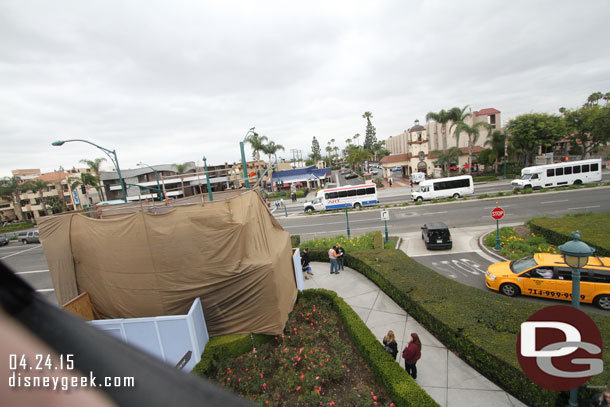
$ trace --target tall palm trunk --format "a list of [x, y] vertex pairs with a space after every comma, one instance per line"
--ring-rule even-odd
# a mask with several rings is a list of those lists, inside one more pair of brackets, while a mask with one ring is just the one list
[[446, 133], [446, 125], [443, 123], [441, 126], [442, 139], [443, 143], [443, 151], [447, 151], [447, 137], [445, 133]]

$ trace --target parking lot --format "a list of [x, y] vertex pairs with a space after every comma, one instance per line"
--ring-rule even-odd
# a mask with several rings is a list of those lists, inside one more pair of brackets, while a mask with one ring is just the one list
[[51, 278], [41, 244], [32, 244], [24, 245], [16, 241], [11, 241], [8, 245], [0, 247], [0, 260], [16, 273], [20, 277], [23, 279], [51, 303], [57, 304]]

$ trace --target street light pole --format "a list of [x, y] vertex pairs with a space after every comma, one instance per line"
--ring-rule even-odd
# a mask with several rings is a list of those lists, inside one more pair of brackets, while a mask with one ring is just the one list
[[204, 156], [203, 155], [204, 168], [206, 175], [207, 187], [210, 201], [213, 201], [213, 194], [211, 188], [211, 187], [207, 165], [206, 157]]
[[[566, 264], [572, 268], [572, 299], [571, 304], [573, 308], [580, 309], [580, 269], [586, 266], [590, 257], [595, 251], [595, 249], [590, 247], [585, 243], [580, 240], [580, 231], [572, 232], [573, 240], [559, 246], [558, 248], [563, 256]], [[578, 388], [570, 389], [569, 407], [578, 407]]]
[[151, 166], [147, 164], [141, 162], [136, 165], [141, 166], [145, 166], [151, 169], [152, 169], [155, 174], [157, 186], [158, 193], [161, 194], [161, 200], [165, 199], [167, 202], [167, 200], [163, 191], [160, 184], [160, 180], [159, 178], [158, 171]]
[[345, 209], [346, 221], [347, 231], [348, 239], [352, 238], [351, 237], [350, 234], [350, 230], [348, 214], [348, 208], [346, 203]]
[[83, 142], [94, 146], [101, 150], [109, 157], [111, 161], [114, 165], [117, 170], [117, 173], [120, 181], [123, 197], [124, 202], [127, 202], [127, 197], [125, 184], [121, 174], [117, 156], [115, 150], [111, 150], [107, 149], [89, 141], [81, 139], [72, 139], [68, 140], [59, 140], [52, 143], [53, 146], [61, 146], [65, 143], [70, 142]]
[[504, 134], [504, 172], [503, 179], [506, 179], [507, 177], [507, 159], [508, 155], [507, 146], [507, 134], [505, 129]]
[[243, 175], [245, 179], [245, 184], [246, 188], [250, 189], [249, 177], [247, 173], [246, 161], [245, 159], [244, 144], [247, 138], [250, 133], [257, 134], [254, 131], [255, 127], [251, 127], [247, 132], [245, 136], [243, 141], [240, 142], [240, 146], [242, 165]]

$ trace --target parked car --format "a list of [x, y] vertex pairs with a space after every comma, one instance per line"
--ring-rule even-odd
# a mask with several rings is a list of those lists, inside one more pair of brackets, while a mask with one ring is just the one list
[[422, 231], [422, 240], [424, 240], [427, 249], [452, 249], [452, 240], [450, 232], [448, 226], [442, 222], [433, 222], [431, 223], [426, 223], [421, 227]]
[[8, 245], [9, 242], [6, 236], [4, 235], [0, 235], [0, 246], [3, 246]]
[[351, 173], [345, 175], [344, 178], [347, 179], [351, 179], [356, 178], [359, 176], [355, 173], [351, 172]]
[[18, 239], [22, 242], [22, 244], [36, 243], [40, 243], [39, 238], [39, 232], [40, 231], [37, 230], [33, 231], [29, 231], [18, 235]]

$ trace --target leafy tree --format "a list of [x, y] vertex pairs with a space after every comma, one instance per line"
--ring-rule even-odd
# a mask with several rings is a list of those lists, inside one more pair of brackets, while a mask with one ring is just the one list
[[518, 160], [528, 166], [533, 162], [533, 158], [538, 152], [541, 147], [550, 147], [559, 140], [566, 134], [566, 127], [564, 122], [561, 117], [544, 113], [530, 113], [518, 116], [514, 119], [510, 120], [507, 126], [507, 131], [510, 135], [510, 146], [516, 152], [520, 153], [523, 160]]
[[364, 117], [367, 121], [366, 129], [365, 138], [363, 145], [364, 149], [368, 150], [372, 152], [374, 151], [374, 147], [377, 142], [376, 135], [376, 128], [372, 125], [371, 120], [373, 116], [372, 113], [367, 111], [362, 116], [363, 119]]
[[[175, 171], [179, 174], [183, 174], [192, 166], [192, 162], [185, 162], [181, 164], [179, 164], [173, 163], [172, 166], [177, 170]], [[180, 179], [181, 181], [181, 186], [182, 194], [183, 198], [185, 196], [185, 192], [183, 178], [181, 175]]]
[[372, 155], [370, 151], [360, 147], [356, 146], [355, 148], [351, 149], [350, 153], [347, 158], [348, 163], [350, 164], [353, 169], [360, 168], [363, 162], [369, 159]]
[[478, 163], [486, 166], [490, 166], [495, 164], [496, 172], [497, 174], [497, 153], [494, 149], [490, 148], [487, 148], [477, 154], [477, 159]]
[[[99, 186], [100, 174], [100, 166], [102, 162], [106, 161], [106, 159], [102, 157], [103, 158], [96, 158], [93, 160], [81, 159], [80, 162], [85, 164], [92, 170], [93, 174], [98, 180], [98, 184]], [[102, 200], [106, 200], [103, 192], [103, 187], [101, 188], [96, 188], [101, 194], [101, 198]]]
[[67, 209], [66, 205], [59, 197], [55, 196], [50, 196], [43, 199], [46, 201], [47, 208], [48, 206], [54, 214], [59, 213], [65, 212]]
[[37, 194], [38, 192], [41, 203], [44, 212], [47, 217], [49, 213], [47, 209], [45, 200], [43, 196], [43, 192], [48, 188], [49, 183], [40, 179], [36, 179], [29, 182], [24, 185], [24, 189], [29, 190]]
[[607, 102], [602, 106], [598, 105], [599, 100], [603, 98], [603, 94], [599, 91], [589, 96], [587, 103], [580, 108], [572, 110], [563, 108], [559, 111], [561, 111], [569, 133], [569, 138], [572, 145], [580, 150], [581, 158], [585, 159], [590, 153], [595, 152], [602, 146], [610, 142], [610, 106]]
[[321, 153], [320, 145], [318, 141], [314, 135], [312, 142], [312, 152], [310, 156], [312, 160], [317, 161], [321, 159], [322, 158]]
[[15, 213], [19, 221], [24, 221], [24, 215], [21, 206], [21, 195], [24, 191], [24, 185], [19, 177], [13, 177], [0, 180], [0, 197], [10, 200], [13, 204], [14, 210], [15, 208]]
[[260, 161], [260, 151], [264, 152], [265, 144], [268, 140], [266, 136], [261, 136], [257, 133], [253, 132], [245, 139], [250, 145], [253, 151], [253, 156], [257, 161], [258, 174], [261, 174]]
[[458, 160], [462, 153], [460, 149], [456, 147], [452, 147], [447, 150], [434, 150], [433, 153], [437, 154], [437, 159], [434, 165], [438, 165], [442, 166], [444, 172], [448, 174], [450, 164], [454, 162], [458, 162]]
[[[99, 191], [99, 179], [92, 174], [86, 173], [80, 173], [80, 179], [76, 179], [71, 183], [70, 187], [72, 191], [76, 189], [79, 185], [90, 186], [95, 188]], [[88, 206], [90, 201], [87, 188], [85, 192], [87, 203], [86, 205]]]
[[490, 125], [485, 122], [477, 122], [471, 126], [461, 120], [456, 123], [455, 138], [456, 136], [456, 145], [459, 145], [459, 138], [462, 133], [466, 134], [468, 141], [468, 173], [470, 174], [472, 171], [472, 149], [473, 145], [478, 139], [480, 135], [480, 129], [483, 128], [490, 129]]
[[491, 151], [490, 153], [487, 153], [489, 157], [494, 157], [495, 163], [487, 163], [484, 165], [494, 165], [494, 169], [496, 174], [498, 173], [498, 166], [500, 157], [504, 157], [505, 153], [504, 151], [505, 147], [505, 138], [504, 133], [499, 130], [495, 130], [489, 134], [488, 133], [488, 138], [483, 145], [489, 146]]

